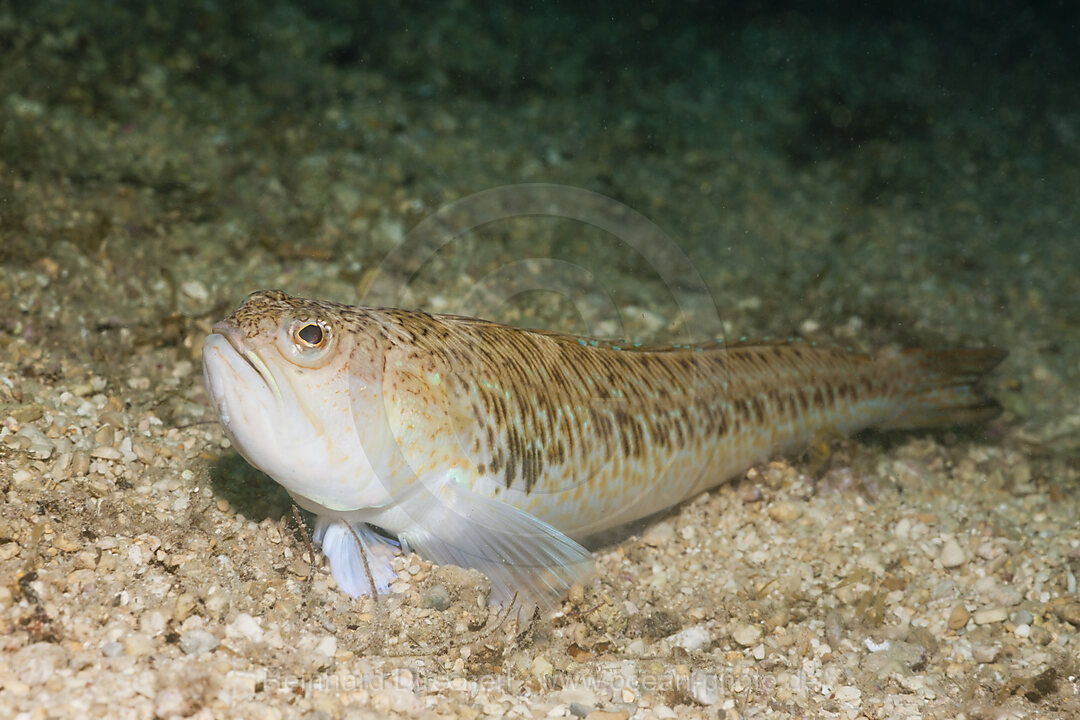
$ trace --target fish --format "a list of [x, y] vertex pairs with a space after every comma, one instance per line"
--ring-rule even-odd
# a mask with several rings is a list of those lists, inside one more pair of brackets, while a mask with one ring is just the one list
[[575, 583], [587, 583], [593, 569], [587, 539], [670, 508], [773, 457], [803, 450], [815, 439], [873, 428], [889, 431], [985, 422], [999, 413], [1000, 405], [978, 389], [979, 380], [1007, 355], [1001, 348], [889, 348], [870, 354], [800, 341], [650, 345], [608, 342], [549, 331], [524, 329], [475, 318], [393, 308], [354, 306], [292, 296], [278, 289], [254, 292], [204, 339], [202, 354], [206, 389], [229, 440], [246, 461], [281, 485], [299, 506], [315, 516], [314, 540], [319, 543], [338, 587], [352, 597], [386, 592], [396, 576], [390, 564], [395, 552], [414, 552], [435, 563], [475, 568], [490, 578], [489, 602], [553, 612]]

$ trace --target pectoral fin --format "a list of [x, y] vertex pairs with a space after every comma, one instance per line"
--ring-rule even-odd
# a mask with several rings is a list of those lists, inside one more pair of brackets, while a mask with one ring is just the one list
[[[340, 589], [352, 597], [371, 594], [372, 580], [378, 593], [387, 593], [389, 584], [397, 578], [391, 566], [394, 550], [387, 540], [363, 523], [352, 523], [352, 532], [345, 521], [319, 516], [313, 535], [315, 542], [319, 543], [330, 564], [331, 572]], [[371, 573], [370, 581], [365, 569], [364, 555]]]
[[434, 493], [425, 492], [401, 506], [412, 522], [399, 536], [404, 545], [433, 562], [478, 569], [491, 579], [491, 602], [506, 606], [512, 601], [516, 607], [530, 614], [535, 605], [545, 612], [552, 611], [574, 583], [585, 583], [592, 570], [591, 556], [586, 549], [550, 525], [525, 512], [505, 503], [449, 483]]

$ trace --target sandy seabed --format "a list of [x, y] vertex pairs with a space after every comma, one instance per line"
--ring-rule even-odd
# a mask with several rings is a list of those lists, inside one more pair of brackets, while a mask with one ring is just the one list
[[[694, 73], [619, 55], [603, 84], [585, 80], [592, 59], [571, 42], [548, 69], [500, 67], [500, 43], [461, 43], [469, 12], [429, 21], [425, 51], [410, 50], [394, 21], [364, 63], [325, 53], [329, 28], [280, 4], [263, 17], [220, 22], [209, 8], [185, 34], [129, 8], [140, 42], [109, 41], [98, 20], [59, 2], [28, 14], [0, 7], [0, 629], [0, 717], [253, 717], [923, 718], [1077, 717], [1080, 658], [1080, 375], [1076, 268], [1080, 266], [1080, 109], [1075, 92], [1045, 69], [1071, 66], [1075, 56], [1045, 21], [1024, 11], [948, 43], [970, 18], [947, 16], [930, 35], [917, 19], [811, 21], [795, 10], [742, 17], [714, 48], [704, 30], [681, 35], [691, 49], [648, 34], [672, 32], [664, 15], [636, 17], [628, 36], [670, 50], [672, 67], [693, 56]], [[764, 465], [596, 550], [596, 578], [573, 591], [555, 620], [509, 621], [484, 603], [488, 581], [477, 573], [400, 556], [389, 596], [354, 601], [337, 589], [320, 555], [312, 565], [285, 493], [235, 455], [207, 403], [198, 357], [203, 336], [250, 291], [272, 287], [343, 302], [395, 303], [583, 334], [655, 341], [794, 334], [864, 349], [888, 345], [1000, 345], [1011, 355], [985, 384], [1005, 411], [985, 428], [858, 437]], [[508, 217], [431, 247], [410, 230], [476, 192], [529, 182], [584, 188], [640, 212], [668, 234], [642, 254], [629, 239], [565, 217]], [[246, 27], [289, 60], [284, 72], [245, 49]], [[440, 228], [470, 223], [451, 212]]]

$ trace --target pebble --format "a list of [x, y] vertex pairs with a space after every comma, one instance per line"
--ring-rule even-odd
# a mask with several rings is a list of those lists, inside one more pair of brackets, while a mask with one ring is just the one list
[[991, 624], [1005, 621], [1008, 617], [1007, 611], [1001, 607], [994, 607], [992, 608], [983, 608], [976, 611], [973, 615], [974, 622], [978, 625]]
[[112, 446], [98, 446], [91, 450], [90, 457], [116, 461], [124, 459], [122, 453], [117, 449]]
[[60, 665], [64, 663], [64, 653], [61, 647], [51, 643], [41, 642], [29, 645], [21, 649], [11, 657], [11, 668], [17, 670], [19, 679], [27, 685], [32, 686], [41, 685], [51, 678]]
[[249, 613], [240, 613], [226, 628], [226, 635], [243, 637], [253, 642], [261, 642], [263, 635], [263, 630], [255, 619]]
[[749, 647], [754, 645], [760, 640], [762, 633], [761, 627], [756, 625], [745, 623], [740, 623], [732, 632], [732, 638], [740, 645], [744, 647]]
[[1080, 627], [1080, 602], [1068, 602], [1057, 605], [1054, 609], [1054, 613], [1059, 619], [1069, 623], [1076, 627]]
[[187, 632], [182, 635], [180, 639], [180, 646], [184, 653], [196, 656], [215, 651], [219, 644], [219, 641], [214, 635], [207, 631], [199, 629], [195, 629]]
[[682, 648], [688, 652], [693, 652], [707, 647], [711, 642], [711, 637], [709, 631], [705, 628], [701, 626], [690, 626], [671, 636], [670, 640], [673, 646]]
[[173, 616], [176, 621], [181, 622], [188, 617], [196, 606], [197, 602], [193, 594], [185, 592], [178, 595], [175, 601]]
[[318, 643], [315, 648], [315, 653], [325, 658], [332, 658], [336, 655], [337, 649], [337, 642], [335, 637], [331, 635], [323, 637]]
[[688, 684], [688, 690], [692, 699], [700, 705], [709, 706], [716, 704], [720, 699], [720, 684], [716, 675], [707, 671], [699, 669], [691, 672]]
[[948, 568], [954, 568], [963, 565], [967, 560], [965, 552], [955, 539], [949, 538], [943, 545], [939, 558], [943, 567]]
[[101, 647], [101, 651], [104, 657], [115, 657], [121, 655], [124, 649], [122, 643], [115, 641], [105, 642]]
[[189, 280], [181, 283], [180, 290], [186, 295], [192, 299], [201, 302], [206, 302], [209, 298], [209, 291], [203, 283], [197, 280]]
[[647, 545], [654, 547], [660, 547], [668, 544], [674, 539], [675, 535], [674, 527], [669, 522], [661, 522], [647, 529], [642, 536], [642, 541]]
[[438, 611], [443, 611], [449, 608], [451, 603], [451, 599], [448, 591], [444, 585], [434, 585], [423, 593], [423, 603], [424, 607], [432, 608]]
[[154, 446], [142, 438], [132, 441], [132, 450], [137, 458], [145, 464], [149, 465], [153, 463], [156, 452]]
[[838, 702], [851, 703], [859, 703], [861, 699], [861, 692], [856, 686], [841, 686], [836, 689], [834, 693], [834, 697]]
[[41, 404], [35, 403], [28, 403], [12, 409], [7, 413], [21, 424], [31, 423], [40, 419], [44, 414], [44, 408]]
[[608, 711], [594, 710], [585, 716], [585, 720], [628, 720], [629, 716], [629, 712], [625, 710], [615, 711]]
[[1025, 609], [1021, 609], [1011, 613], [1010, 620], [1017, 625], [1026, 625], [1030, 626], [1034, 620], [1032, 613]]
[[569, 709], [570, 713], [576, 717], [585, 718], [593, 709], [590, 705], [586, 705], [578, 702], [570, 702], [568, 710]]
[[21, 546], [18, 542], [9, 542], [0, 545], [0, 561], [4, 561], [9, 560], [19, 554]]
[[71, 474], [76, 477], [80, 476], [84, 476], [88, 474], [90, 466], [90, 459], [88, 454], [83, 451], [76, 451], [73, 455], [71, 462]]
[[790, 502], [780, 502], [772, 505], [767, 509], [767, 513], [772, 520], [781, 523], [791, 522], [799, 518], [802, 513], [802, 509], [798, 504]]
[[997, 646], [989, 644], [979, 644], [972, 647], [972, 656], [975, 661], [981, 664], [986, 664], [994, 662], [1000, 650]]
[[149, 636], [141, 632], [134, 632], [126, 635], [121, 641], [125, 654], [132, 656], [145, 656], [151, 654], [154, 649], [154, 642]]
[[183, 696], [182, 692], [176, 688], [168, 688], [159, 692], [156, 696], [154, 702], [154, 711], [155, 717], [180, 717], [190, 714], [188, 705]]
[[530, 666], [530, 672], [534, 677], [539, 678], [551, 675], [554, 669], [552, 663], [546, 659], [542, 654], [533, 660]]
[[947, 622], [948, 627], [953, 630], [958, 630], [965, 627], [970, 617], [970, 614], [963, 604], [957, 604], [952, 610], [949, 615]]
[[32, 425], [24, 425], [15, 435], [26, 438], [29, 443], [27, 450], [31, 456], [36, 459], [43, 460], [49, 459], [52, 455], [55, 447], [53, 441], [48, 438], [40, 429]]

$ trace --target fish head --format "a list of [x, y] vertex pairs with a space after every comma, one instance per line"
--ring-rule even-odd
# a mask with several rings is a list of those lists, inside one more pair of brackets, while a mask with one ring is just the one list
[[282, 485], [300, 504], [310, 510], [342, 512], [381, 506], [390, 501], [390, 492], [378, 471], [378, 444], [361, 436], [354, 407], [368, 386], [378, 388], [377, 373], [382, 364], [378, 332], [366, 332], [362, 309], [294, 297], [278, 290], [253, 293], [231, 315], [215, 325], [203, 344], [204, 378], [212, 403], [233, 446], [247, 461]]

